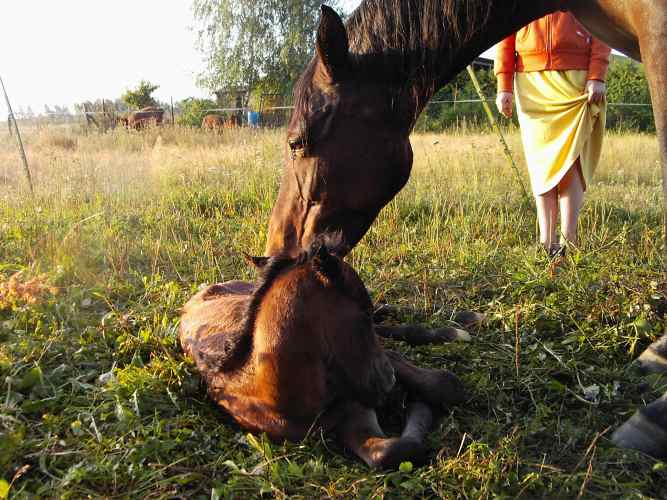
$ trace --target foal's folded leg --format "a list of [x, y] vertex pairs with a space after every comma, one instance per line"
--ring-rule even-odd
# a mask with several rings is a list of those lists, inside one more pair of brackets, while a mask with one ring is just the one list
[[[389, 304], [380, 304], [375, 307], [373, 315], [373, 319], [376, 324], [380, 323], [389, 318], [399, 319], [408, 315], [413, 315], [416, 311], [411, 308], [394, 306]], [[464, 329], [472, 328], [477, 328], [485, 321], [486, 317], [484, 314], [477, 312], [464, 310], [456, 313], [451, 319]]]
[[427, 344], [451, 342], [456, 341], [471, 341], [471, 336], [467, 331], [452, 327], [447, 327], [436, 329], [430, 329], [417, 325], [385, 326], [387, 325], [374, 325], [376, 334], [384, 338], [388, 338], [396, 340], [402, 340], [413, 346]]
[[402, 355], [394, 351], [385, 350], [385, 354], [391, 363], [398, 383], [410, 394], [416, 399], [423, 401], [435, 408], [449, 407], [463, 402], [465, 398], [464, 388], [459, 379], [452, 373], [446, 370], [438, 369], [427, 369], [418, 367], [412, 364]]
[[422, 403], [413, 403], [409, 410], [407, 422], [402, 436], [398, 438], [387, 438], [380, 427], [375, 410], [354, 402], [346, 402], [345, 416], [339, 425], [338, 433], [345, 447], [352, 451], [371, 468], [390, 469], [397, 468], [402, 462], [409, 461], [416, 463], [422, 462], [425, 458], [427, 450], [423, 442], [424, 437], [431, 427], [433, 420], [432, 412], [428, 406]]

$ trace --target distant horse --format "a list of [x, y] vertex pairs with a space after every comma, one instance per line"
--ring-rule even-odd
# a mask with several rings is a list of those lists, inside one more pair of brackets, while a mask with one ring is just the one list
[[[336, 238], [317, 238], [307, 250], [294, 257], [251, 258], [261, 268], [262, 278], [259, 283], [235, 281], [209, 286], [192, 297], [183, 308], [179, 336], [184, 351], [193, 358], [208, 387], [210, 396], [244, 428], [254, 432], [264, 432], [273, 439], [301, 440], [315, 428], [335, 432], [344, 445], [372, 467], [395, 467], [403, 461], [423, 459], [425, 449], [423, 439], [431, 426], [435, 413], [463, 400], [463, 388], [457, 378], [448, 371], [416, 368], [397, 353], [382, 349], [378, 341], [372, 318], [372, 304], [366, 289], [355, 271], [338, 256], [347, 250]], [[404, 430], [400, 438], [387, 438], [378, 424], [375, 410], [393, 388], [395, 381], [407, 391], [411, 401]], [[466, 336], [465, 332], [452, 328], [431, 331], [420, 327], [384, 327], [380, 333], [409, 340], [449, 341]]]
[[636, 59], [643, 59], [650, 84], [661, 151], [665, 192], [667, 197], [667, 56], [667, 0], [364, 0], [345, 25], [333, 10], [323, 5], [317, 36], [316, 53], [294, 89], [295, 108], [289, 122], [286, 146], [286, 165], [269, 226], [266, 255], [297, 251], [324, 230], [341, 231], [352, 247], [362, 238], [380, 211], [402, 188], [409, 179], [413, 158], [409, 135], [419, 115], [435, 92], [461, 71], [481, 52], [533, 20], [559, 9], [570, 9], [593, 34]]
[[228, 129], [232, 129], [237, 128], [241, 126], [241, 121], [238, 115], [236, 114], [231, 115], [231, 116], [224, 120], [224, 128]]
[[221, 134], [225, 121], [221, 115], [215, 114], [208, 114], [203, 117], [202, 122], [201, 128], [206, 131], [213, 131]]
[[127, 117], [127, 127], [136, 130], [140, 130], [150, 126], [158, 126], [162, 125], [163, 121], [164, 110], [157, 107], [146, 107], [136, 111], [130, 112]]

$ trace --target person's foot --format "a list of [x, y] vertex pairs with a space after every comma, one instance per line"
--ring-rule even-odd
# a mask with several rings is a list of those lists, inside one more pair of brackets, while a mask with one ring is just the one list
[[548, 254], [550, 259], [555, 259], [560, 257], [564, 257], [566, 253], [566, 245], [555, 244], [550, 247]]

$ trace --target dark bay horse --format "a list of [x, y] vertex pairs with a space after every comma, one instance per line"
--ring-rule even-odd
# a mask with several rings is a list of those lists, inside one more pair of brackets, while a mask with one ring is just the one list
[[317, 234], [327, 231], [340, 231], [352, 247], [362, 238], [383, 207], [398, 193], [408, 180], [413, 162], [409, 135], [417, 118], [432, 95], [462, 70], [481, 52], [533, 20], [558, 9], [570, 9], [591, 32], [614, 47], [643, 62], [650, 84], [662, 157], [663, 177], [667, 179], [667, 58], [667, 0], [364, 0], [345, 25], [333, 10], [324, 5], [317, 35], [316, 54], [302, 75], [294, 90], [295, 109], [289, 123], [286, 147], [286, 162], [279, 194], [272, 212], [265, 255], [273, 255], [283, 252], [297, 252]]
[[[302, 75], [294, 90], [295, 108], [289, 124], [286, 145], [286, 161], [278, 197], [272, 212], [265, 255], [293, 254], [323, 231], [340, 231], [351, 246], [359, 242], [381, 210], [402, 188], [409, 178], [413, 159], [409, 136], [417, 118], [430, 98], [483, 51], [530, 22], [556, 10], [571, 10], [593, 35], [644, 64], [650, 87], [661, 157], [664, 197], [667, 201], [667, 0], [364, 0], [345, 25], [333, 10], [324, 5], [317, 35], [316, 54]], [[652, 370], [667, 373], [667, 335], [644, 354], [641, 361]], [[637, 431], [635, 447], [651, 451], [642, 445], [644, 431], [651, 438], [652, 430], [636, 425], [636, 419], [631, 423]], [[667, 418], [666, 414], [652, 429], [663, 428], [663, 443], [667, 443]], [[621, 444], [633, 447], [631, 433], [625, 432]], [[667, 402], [660, 400], [651, 408], [660, 408], [667, 412]]]
[[[366, 289], [355, 271], [339, 257], [346, 249], [334, 238], [318, 238], [304, 251], [293, 257], [252, 258], [261, 269], [262, 279], [256, 284], [238, 281], [209, 286], [190, 299], [183, 309], [179, 337], [184, 351], [193, 358], [208, 387], [209, 393], [243, 428], [256, 432], [264, 432], [274, 440], [301, 440], [315, 428], [335, 432], [344, 445], [372, 467], [392, 468], [407, 460], [420, 461], [425, 451], [423, 440], [437, 412], [463, 400], [463, 389], [457, 378], [448, 371], [416, 368], [399, 354], [383, 349], [378, 341], [372, 319], [372, 304]], [[378, 424], [375, 410], [396, 383], [406, 391], [410, 400], [405, 428], [399, 438], [387, 438]], [[410, 327], [398, 327], [400, 335]], [[423, 335], [425, 329], [416, 328]]]

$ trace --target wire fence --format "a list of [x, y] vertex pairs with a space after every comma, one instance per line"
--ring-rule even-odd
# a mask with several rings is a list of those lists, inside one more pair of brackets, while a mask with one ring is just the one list
[[[431, 100], [427, 105], [417, 125], [417, 129], [436, 130], [467, 123], [483, 126], [485, 122], [483, 118], [482, 100], [477, 98]], [[30, 116], [20, 112], [13, 112], [19, 125], [43, 126], [69, 124], [78, 124], [106, 129], [115, 127], [118, 118], [132, 111], [128, 108], [122, 108], [116, 105], [110, 105], [107, 109], [83, 110], [63, 112], [48, 111], [36, 116]], [[240, 126], [263, 127], [272, 128], [285, 126], [294, 107], [289, 104], [265, 105], [258, 108], [250, 106], [232, 106], [212, 107], [203, 110], [203, 114], [217, 114], [225, 118], [234, 117], [234, 124]], [[626, 124], [628, 128], [637, 128], [637, 111], [647, 116], [652, 116], [652, 105], [648, 103], [620, 102], [609, 102], [608, 107], [617, 111], [611, 111], [615, 128]], [[164, 119], [165, 124], [178, 123], [180, 108], [166, 107]], [[289, 102], [288, 97], [281, 97], [278, 102]]]

